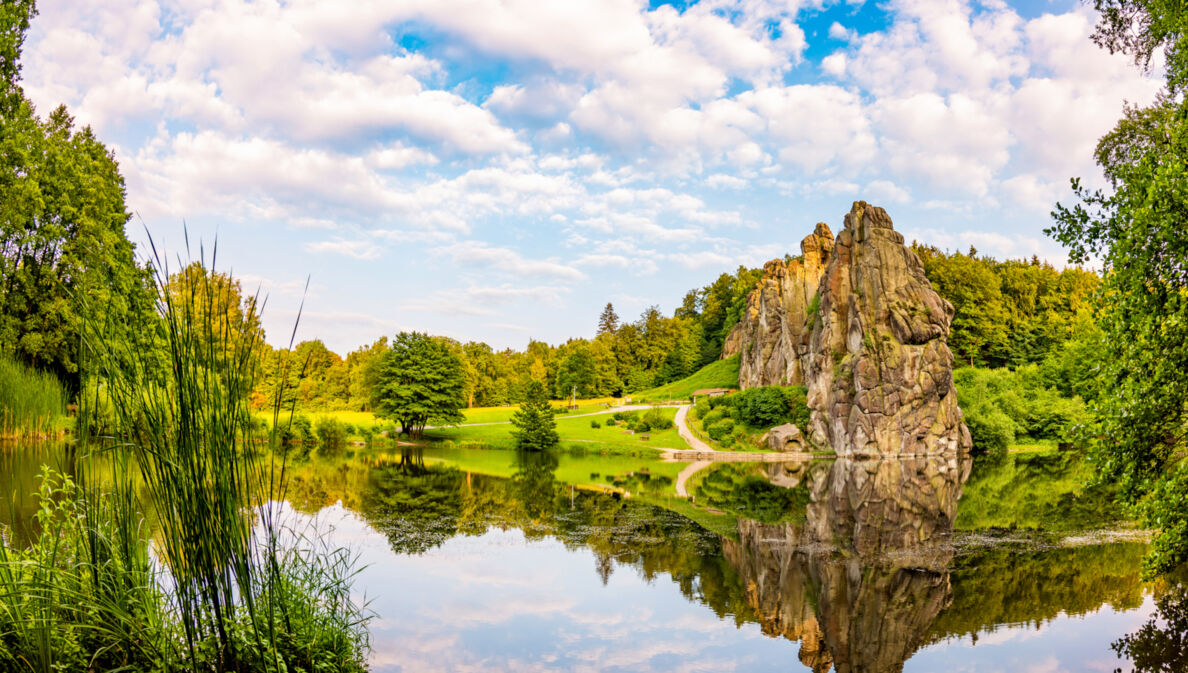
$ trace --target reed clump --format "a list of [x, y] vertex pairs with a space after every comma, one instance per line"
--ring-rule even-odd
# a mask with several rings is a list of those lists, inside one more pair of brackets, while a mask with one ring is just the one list
[[[136, 670], [176, 670], [222, 672], [351, 672], [365, 670], [368, 645], [366, 610], [352, 599], [353, 559], [345, 549], [326, 549], [315, 536], [293, 530], [283, 516], [286, 476], [285, 458], [260, 448], [259, 423], [253, 423], [247, 403], [258, 373], [261, 338], [256, 297], [240, 303], [237, 293], [226, 293], [226, 276], [188, 274], [185, 285], [170, 284], [167, 272], [157, 271], [161, 351], [152, 353], [106, 338], [97, 321], [86, 334], [91, 389], [81, 396], [84, 407], [89, 399], [102, 399], [116, 433], [94, 438], [85, 426], [78, 429], [88, 447], [118, 454], [141, 484], [134, 490], [129, 479], [117, 479], [107, 494], [93, 484], [61, 486], [66, 490], [43, 497], [43, 502], [66, 502], [65, 510], [49, 508], [41, 539], [27, 550], [0, 545], [0, 629], [0, 671], [13, 661], [22, 670]], [[123, 587], [127, 610], [115, 611], [105, 588]], [[143, 525], [145, 507], [152, 507], [154, 526], [151, 545]], [[33, 630], [27, 632], [17, 623], [32, 613]], [[123, 662], [95, 662], [99, 652]], [[41, 646], [47, 639], [80, 647]], [[84, 549], [98, 539], [98, 556]], [[273, 414], [279, 419], [279, 395]]]
[[55, 376], [28, 367], [0, 352], [0, 438], [30, 437], [57, 434], [61, 429], [62, 421], [66, 413], [67, 395], [62, 385]]

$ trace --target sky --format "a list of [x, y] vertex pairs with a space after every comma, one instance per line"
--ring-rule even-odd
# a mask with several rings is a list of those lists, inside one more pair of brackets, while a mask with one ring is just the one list
[[1056, 201], [1071, 202], [1070, 177], [1102, 183], [1091, 152], [1129, 103], [1152, 101], [1160, 80], [1092, 44], [1093, 9], [1073, 0], [886, 0], [709, 0], [698, 2], [499, 0], [41, 0], [23, 55], [23, 87], [43, 115], [63, 103], [115, 153], [126, 181], [130, 237], [143, 252], [150, 237], [177, 264], [218, 243], [217, 267], [269, 297], [263, 321], [273, 345], [286, 345], [303, 301], [297, 339], [319, 338], [340, 354], [405, 329], [520, 349], [532, 338], [557, 343], [591, 335], [607, 301], [628, 321], [653, 304], [671, 313], [689, 289], [708, 284], [720, 274], [796, 252], [817, 221], [837, 231], [855, 199], [883, 206], [907, 239], [1004, 258], [1037, 256], [1063, 265], [1064, 251], [1043, 233]]

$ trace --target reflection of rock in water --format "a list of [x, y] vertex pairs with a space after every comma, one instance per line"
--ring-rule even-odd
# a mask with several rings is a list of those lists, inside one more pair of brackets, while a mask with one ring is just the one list
[[961, 485], [968, 474], [968, 462], [951, 455], [896, 461], [837, 461], [826, 470], [804, 464], [771, 466], [772, 481], [788, 485], [808, 479], [812, 495], [805, 522], [769, 525], [743, 520], [739, 521], [739, 542], [725, 540], [725, 554], [745, 582], [747, 599], [762, 621], [764, 632], [801, 641], [800, 661], [815, 671], [878, 673], [902, 671], [903, 664], [923, 642], [931, 623], [952, 598], [946, 567], [952, 554], [949, 544]]

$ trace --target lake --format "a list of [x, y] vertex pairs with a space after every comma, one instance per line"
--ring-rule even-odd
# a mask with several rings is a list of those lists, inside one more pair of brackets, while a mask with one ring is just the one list
[[[287, 502], [293, 521], [317, 527], [330, 544], [353, 549], [361, 567], [355, 586], [375, 614], [371, 627], [374, 671], [824, 671], [881, 673], [899, 671], [1133, 671], [1110, 646], [1157, 616], [1157, 600], [1183, 595], [1183, 585], [1168, 578], [1150, 584], [1139, 579], [1145, 536], [1124, 527], [1100, 494], [1080, 487], [1082, 463], [1063, 454], [1016, 455], [994, 465], [956, 456], [885, 461], [828, 460], [697, 464], [667, 462], [652, 453], [602, 455], [594, 451], [539, 454], [437, 445], [415, 450], [349, 449], [291, 463]], [[18, 537], [28, 533], [32, 498], [41, 464], [71, 472], [73, 452], [62, 445], [0, 446], [0, 475], [8, 475], [13, 506], [0, 513]], [[679, 480], [692, 498], [675, 496]]]

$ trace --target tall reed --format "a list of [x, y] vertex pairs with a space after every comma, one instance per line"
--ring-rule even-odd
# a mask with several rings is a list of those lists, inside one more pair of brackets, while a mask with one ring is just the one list
[[[79, 436], [92, 448], [127, 457], [142, 484], [155, 523], [152, 550], [163, 566], [146, 580], [141, 559], [150, 557], [132, 482], [119, 478], [107, 497], [92, 483], [57, 499], [73, 503], [65, 514], [55, 510], [45, 518], [78, 520], [77, 528], [46, 527], [52, 532], [29, 551], [15, 552], [0, 539], [0, 665], [4, 660], [6, 637], [27, 671], [62, 668], [63, 657], [39, 644], [58, 631], [98, 633], [108, 640], [91, 644], [100, 651], [128, 649], [130, 641], [152, 643], [126, 658], [129, 669], [267, 672], [295, 671], [355, 672], [366, 668], [367, 633], [365, 612], [351, 599], [352, 559], [345, 550], [327, 549], [287, 528], [280, 515], [286, 483], [284, 458], [257, 444], [247, 402], [258, 372], [261, 335], [257, 314], [262, 303], [255, 296], [243, 303], [214, 275], [188, 274], [186, 283], [169, 283], [168, 267], [157, 256], [155, 267], [161, 320], [158, 351], [107, 338], [109, 324], [91, 321], [83, 334], [89, 385], [80, 398], [83, 406], [103, 402], [104, 415], [81, 410]], [[96, 439], [84, 420], [105, 415], [112, 433]], [[109, 502], [120, 509], [103, 512], [90, 503]], [[118, 604], [138, 605], [128, 613], [116, 613]], [[92, 628], [96, 614], [112, 625]], [[57, 557], [63, 548], [73, 555], [63, 564]], [[85, 615], [62, 606], [84, 605]]]
[[0, 437], [24, 437], [54, 434], [58, 431], [60, 422], [66, 411], [67, 396], [61, 383], [51, 374], [37, 371], [14, 360], [7, 355], [0, 352]]

